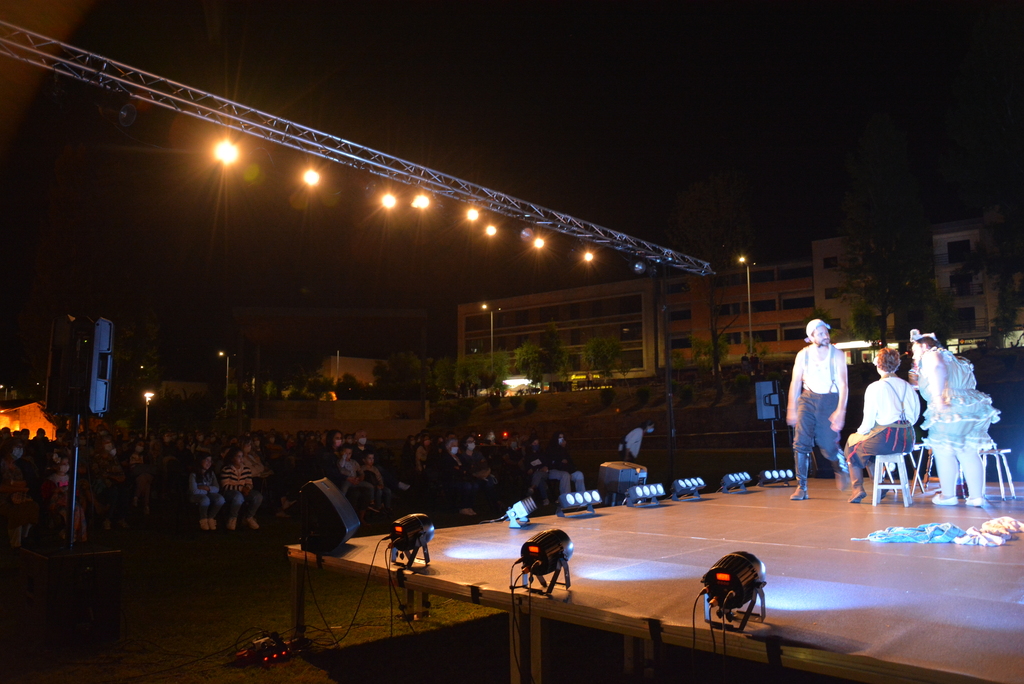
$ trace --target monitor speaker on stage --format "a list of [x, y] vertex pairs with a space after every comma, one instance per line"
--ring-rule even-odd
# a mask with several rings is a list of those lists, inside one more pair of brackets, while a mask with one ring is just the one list
[[101, 318], [94, 322], [88, 318], [66, 315], [55, 318], [52, 325], [47, 375], [46, 398], [46, 411], [54, 415], [73, 415], [89, 412], [95, 415], [102, 415], [110, 409], [110, 387], [112, 378], [113, 324], [109, 320]]
[[328, 478], [306, 483], [300, 490], [302, 513], [302, 525], [300, 545], [302, 550], [319, 555], [332, 555], [338, 553], [348, 540], [353, 536], [360, 526], [358, 515], [350, 502]]
[[777, 420], [781, 419], [780, 392], [779, 384], [777, 380], [761, 381], [755, 383], [757, 415], [758, 420]]

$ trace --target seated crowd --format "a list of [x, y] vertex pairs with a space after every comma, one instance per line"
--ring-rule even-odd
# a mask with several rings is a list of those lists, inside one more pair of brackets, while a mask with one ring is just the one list
[[480, 500], [490, 515], [501, 516], [505, 503], [531, 496], [544, 505], [561, 492], [584, 489], [583, 475], [572, 462], [563, 432], [556, 432], [543, 448], [538, 435], [516, 435], [500, 440], [492, 433], [459, 437], [453, 433], [438, 437], [427, 432], [409, 436], [399, 455], [369, 440], [365, 431], [345, 434], [338, 430], [283, 433], [274, 430], [234, 436], [205, 431], [149, 433], [102, 430], [79, 434], [75, 510], [69, 511], [73, 433], [60, 429], [52, 440], [40, 429], [33, 438], [27, 430], [0, 429], [0, 516], [6, 521], [10, 546], [18, 549], [23, 541], [49, 534], [65, 537], [72, 518], [75, 540], [87, 540], [90, 523], [108, 529], [128, 527], [150, 515], [151, 506], [190, 508], [202, 531], [217, 530], [219, 517], [225, 529], [235, 531], [239, 525], [258, 530], [257, 512], [290, 518], [289, 509], [298, 502], [302, 485], [311, 480], [327, 478], [349, 499], [362, 521], [369, 515], [391, 516], [395, 497], [407, 497], [430, 512], [450, 510], [474, 517]]

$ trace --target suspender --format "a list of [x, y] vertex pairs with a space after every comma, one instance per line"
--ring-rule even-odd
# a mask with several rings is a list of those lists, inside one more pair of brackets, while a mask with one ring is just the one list
[[[834, 355], [835, 347], [830, 344], [829, 346], [828, 363], [830, 379], [829, 393], [835, 392], [839, 391], [836, 382], [834, 364]], [[805, 352], [805, 370], [809, 367], [810, 357], [810, 352]]]

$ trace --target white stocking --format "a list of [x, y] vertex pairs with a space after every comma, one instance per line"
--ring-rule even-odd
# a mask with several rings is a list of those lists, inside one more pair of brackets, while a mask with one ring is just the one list
[[960, 467], [963, 471], [965, 483], [967, 484], [970, 499], [971, 498], [985, 497], [985, 475], [982, 465], [981, 459], [977, 452], [969, 449], [964, 449], [957, 453]]
[[937, 469], [942, 491], [942, 498], [947, 499], [956, 497], [956, 483], [960, 465], [952, 448], [947, 446], [937, 446], [933, 448], [933, 456]]

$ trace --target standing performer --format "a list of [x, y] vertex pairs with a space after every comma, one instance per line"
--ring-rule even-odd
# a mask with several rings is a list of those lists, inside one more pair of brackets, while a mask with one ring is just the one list
[[798, 486], [790, 500], [807, 500], [807, 479], [813, 447], [816, 443], [823, 455], [829, 460], [836, 475], [836, 487], [845, 491], [849, 479], [844, 458], [840, 458], [839, 434], [844, 425], [848, 396], [847, 371], [844, 354], [830, 343], [830, 326], [819, 318], [807, 323], [806, 330], [808, 346], [798, 352], [794, 364], [787, 408], [787, 424], [796, 428], [793, 446]]
[[992, 406], [991, 396], [977, 390], [973, 366], [969, 361], [953, 354], [940, 346], [934, 333], [924, 334], [915, 329], [910, 332], [914, 362], [910, 375], [911, 384], [917, 386], [922, 396], [928, 403], [922, 428], [929, 431], [923, 443], [933, 451], [942, 491], [933, 498], [932, 503], [938, 505], [957, 505], [956, 484], [958, 469], [963, 471], [969, 495], [965, 503], [970, 506], [982, 506], [985, 502], [985, 477], [979, 453], [981, 449], [994, 448], [994, 443], [988, 433], [989, 424], [999, 421], [1000, 412]]
[[913, 449], [916, 437], [914, 427], [920, 413], [920, 402], [912, 386], [894, 374], [900, 365], [900, 355], [895, 349], [881, 349], [876, 357], [875, 366], [881, 378], [867, 387], [864, 394], [863, 420], [859, 428], [848, 438], [845, 454], [849, 467], [852, 491], [849, 503], [858, 503], [867, 496], [863, 486], [864, 468], [871, 469], [875, 455], [906, 453]]

